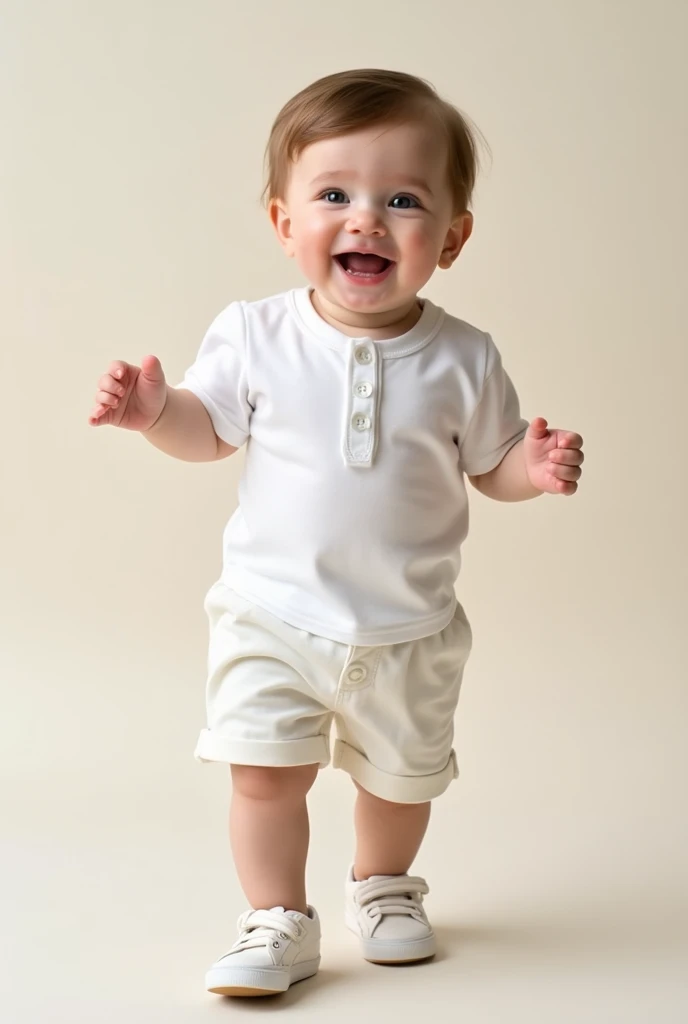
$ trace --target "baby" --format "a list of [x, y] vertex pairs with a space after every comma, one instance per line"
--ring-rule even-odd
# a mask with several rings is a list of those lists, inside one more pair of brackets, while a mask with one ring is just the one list
[[403, 73], [359, 69], [322, 78], [289, 101], [274, 122], [268, 146], [267, 205], [278, 240], [309, 284], [253, 303], [234, 301], [214, 319], [182, 384], [170, 388], [157, 357], [144, 356], [141, 367], [115, 360], [99, 382], [90, 423], [136, 430], [161, 451], [185, 461], [216, 461], [247, 445], [237, 510], [226, 525], [222, 574], [204, 602], [210, 625], [206, 728], [200, 734], [195, 757], [232, 766], [230, 833], [236, 870], [251, 909], [239, 919], [239, 939], [208, 971], [205, 984], [212, 993], [253, 996], [277, 993], [318, 972], [321, 924], [304, 888], [309, 826], [306, 797], [320, 769], [330, 762], [330, 727], [336, 722], [333, 764], [350, 775], [357, 789], [355, 858], [346, 881], [346, 924], [358, 937], [364, 958], [379, 964], [409, 963], [433, 957], [436, 939], [423, 907], [427, 881], [408, 874], [428, 827], [431, 803], [458, 776], [452, 728], [472, 632], [454, 589], [468, 526], [467, 478], [481, 493], [501, 502], [575, 493], [583, 459], [581, 436], [521, 417], [517, 395], [491, 337], [418, 295], [437, 268], [451, 269], [472, 232], [471, 196], [476, 176], [476, 139], [466, 119], [422, 80]]

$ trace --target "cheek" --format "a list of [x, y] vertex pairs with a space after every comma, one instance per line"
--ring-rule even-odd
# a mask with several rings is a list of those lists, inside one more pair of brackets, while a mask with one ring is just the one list
[[303, 246], [310, 245], [329, 246], [336, 229], [331, 218], [315, 212], [302, 218], [295, 226], [295, 235], [299, 243]]
[[409, 222], [404, 232], [403, 245], [404, 253], [409, 262], [415, 265], [423, 266], [428, 263], [434, 263], [438, 257], [441, 249], [441, 242], [437, 239], [436, 234], [428, 225], [418, 222]]
[[329, 260], [334, 237], [337, 231], [332, 218], [316, 214], [311, 214], [298, 222], [295, 226], [294, 235], [296, 243], [296, 254], [300, 264], [304, 269], [321, 267], [324, 260]]

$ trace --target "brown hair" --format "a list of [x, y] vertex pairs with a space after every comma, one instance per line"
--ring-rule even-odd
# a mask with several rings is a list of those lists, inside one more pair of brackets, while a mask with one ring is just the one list
[[301, 91], [286, 103], [273, 124], [266, 150], [267, 181], [263, 196], [266, 201], [284, 197], [290, 165], [308, 145], [320, 140], [357, 131], [380, 124], [396, 124], [431, 116], [447, 139], [449, 183], [453, 194], [456, 213], [465, 212], [470, 202], [478, 171], [478, 138], [483, 139], [477, 128], [451, 104], [440, 98], [433, 86], [424, 80], [406, 73], [373, 69], [358, 69], [333, 74], [318, 80]]

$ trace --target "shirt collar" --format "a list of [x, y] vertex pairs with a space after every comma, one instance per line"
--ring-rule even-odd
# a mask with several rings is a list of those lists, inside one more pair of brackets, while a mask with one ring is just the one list
[[396, 358], [412, 354], [429, 344], [440, 330], [445, 315], [444, 310], [434, 305], [428, 298], [421, 298], [422, 312], [416, 324], [407, 332], [395, 338], [380, 340], [375, 340], [365, 337], [350, 337], [322, 319], [313, 306], [311, 299], [312, 288], [308, 286], [290, 291], [289, 298], [292, 314], [309, 335], [313, 336], [329, 348], [346, 352], [353, 346], [373, 341], [383, 359]]

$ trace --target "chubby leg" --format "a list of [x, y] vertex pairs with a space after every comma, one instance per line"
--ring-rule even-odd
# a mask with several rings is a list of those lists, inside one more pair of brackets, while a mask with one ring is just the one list
[[356, 851], [354, 866], [354, 878], [358, 881], [367, 879], [374, 875], [406, 875], [417, 854], [427, 829], [431, 807], [430, 802], [418, 804], [406, 804], [392, 803], [374, 796], [355, 783], [358, 793], [355, 809]]
[[281, 768], [235, 765], [231, 766], [233, 789], [230, 814], [230, 839], [237, 872], [245, 895], [253, 909], [268, 909], [279, 906], [307, 914], [305, 871], [309, 840], [309, 824], [306, 797], [318, 774], [318, 764]]
[[423, 908], [423, 897], [429, 890], [425, 880], [407, 874], [426, 832], [430, 814], [430, 803], [414, 804], [391, 803], [374, 796], [357, 784], [358, 793], [355, 815], [357, 845], [354, 867], [346, 886], [346, 919], [348, 927], [359, 937], [364, 958], [374, 963], [387, 964], [409, 963], [431, 958], [436, 952], [436, 939]]

